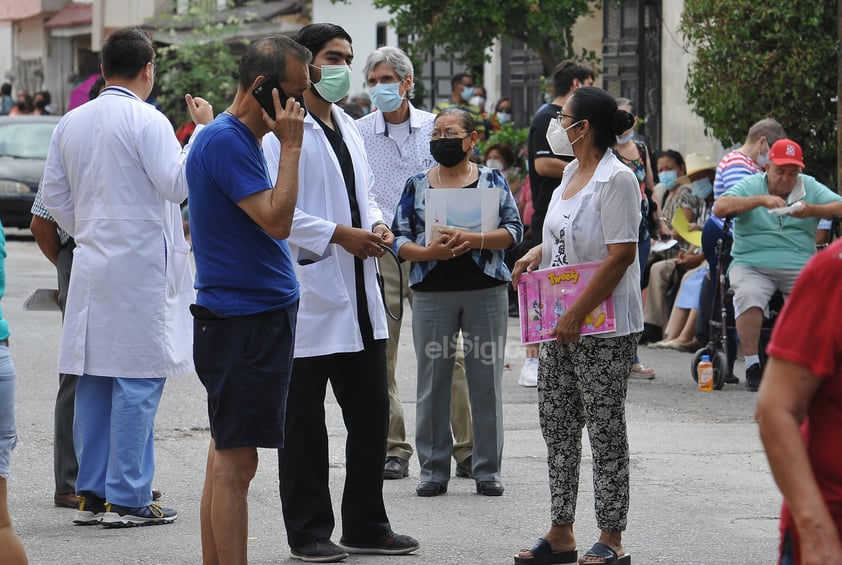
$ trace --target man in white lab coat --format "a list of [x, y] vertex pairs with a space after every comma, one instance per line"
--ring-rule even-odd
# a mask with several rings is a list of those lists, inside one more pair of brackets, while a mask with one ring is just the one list
[[[284, 448], [279, 450], [280, 490], [288, 541], [293, 559], [326, 562], [344, 560], [348, 553], [407, 554], [418, 549], [418, 542], [410, 536], [394, 534], [387, 516], [382, 494], [388, 415], [388, 397], [386, 375], [386, 316], [376, 282], [374, 258], [385, 254], [380, 244], [391, 245], [393, 238], [370, 191], [374, 181], [362, 139], [352, 118], [334, 103], [348, 95], [351, 84], [350, 64], [353, 57], [350, 35], [334, 24], [311, 24], [301, 29], [295, 40], [312, 51], [311, 79], [314, 85], [303, 94], [307, 109], [299, 169], [301, 182], [289, 242], [301, 293], [296, 332], [295, 353], [287, 407]], [[329, 540], [335, 525], [329, 488], [328, 441], [324, 415], [324, 400], [328, 381], [341, 408], [348, 433], [340, 547]], [[278, 152], [284, 151], [274, 136], [265, 136], [264, 147], [270, 171], [277, 170]]]
[[[188, 195], [183, 165], [186, 152], [182, 150], [166, 117], [145, 101], [154, 86], [154, 50], [148, 36], [137, 27], [111, 33], [102, 48], [102, 70], [107, 86], [99, 97], [62, 117], [52, 137], [43, 180], [43, 199], [47, 210], [76, 243], [62, 335], [59, 371], [79, 376], [75, 399], [74, 440], [79, 466], [76, 489], [82, 500], [74, 522], [112, 527], [172, 523], [178, 513], [152, 502], [151, 482], [154, 472], [154, 421], [166, 377], [192, 372], [192, 327], [188, 308], [194, 296], [187, 247], [182, 230], [179, 205]], [[186, 96], [190, 116], [199, 124], [208, 123], [214, 115], [207, 101]]]

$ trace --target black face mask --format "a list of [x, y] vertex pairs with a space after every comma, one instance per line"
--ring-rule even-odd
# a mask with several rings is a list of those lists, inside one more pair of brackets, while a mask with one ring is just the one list
[[17, 109], [22, 112], [26, 110], [26, 103], [24, 102], [17, 102], [16, 105]]
[[467, 153], [462, 147], [462, 143], [465, 138], [443, 138], [430, 141], [430, 151], [435, 160], [443, 166], [448, 167], [453, 167], [462, 161]]

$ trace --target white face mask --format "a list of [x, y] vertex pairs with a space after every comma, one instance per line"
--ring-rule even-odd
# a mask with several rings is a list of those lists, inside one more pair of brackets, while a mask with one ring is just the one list
[[567, 156], [575, 156], [573, 149], [573, 144], [581, 139], [585, 134], [581, 135], [571, 143], [567, 134], [568, 130], [581, 123], [581, 121], [572, 124], [564, 129], [556, 118], [551, 121], [546, 135], [547, 141], [551, 149], [556, 155]]
[[768, 157], [769, 149], [768, 142], [763, 144], [766, 145], [766, 153], [758, 153], [757, 162], [761, 169], [765, 169], [768, 162]]
[[504, 168], [503, 163], [496, 159], [488, 159], [486, 162], [486, 166], [493, 169], [497, 169], [502, 171]]
[[485, 99], [484, 97], [480, 96], [474, 96], [469, 99], [469, 104], [473, 105], [481, 109], [481, 110], [484, 109]]

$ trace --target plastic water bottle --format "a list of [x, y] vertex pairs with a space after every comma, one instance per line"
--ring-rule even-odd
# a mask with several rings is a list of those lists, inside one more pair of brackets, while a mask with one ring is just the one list
[[698, 385], [699, 390], [704, 391], [710, 391], [714, 390], [714, 383], [713, 366], [709, 355], [702, 355], [697, 367]]

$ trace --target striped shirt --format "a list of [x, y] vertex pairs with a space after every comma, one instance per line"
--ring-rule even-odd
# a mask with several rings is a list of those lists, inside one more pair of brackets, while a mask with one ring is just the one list
[[[748, 156], [737, 150], [733, 150], [725, 155], [718, 164], [714, 181], [714, 201], [720, 197], [724, 192], [734, 186], [743, 179], [751, 175], [763, 172], [763, 168]], [[711, 218], [721, 229], [723, 226], [723, 220], [711, 213]]]

